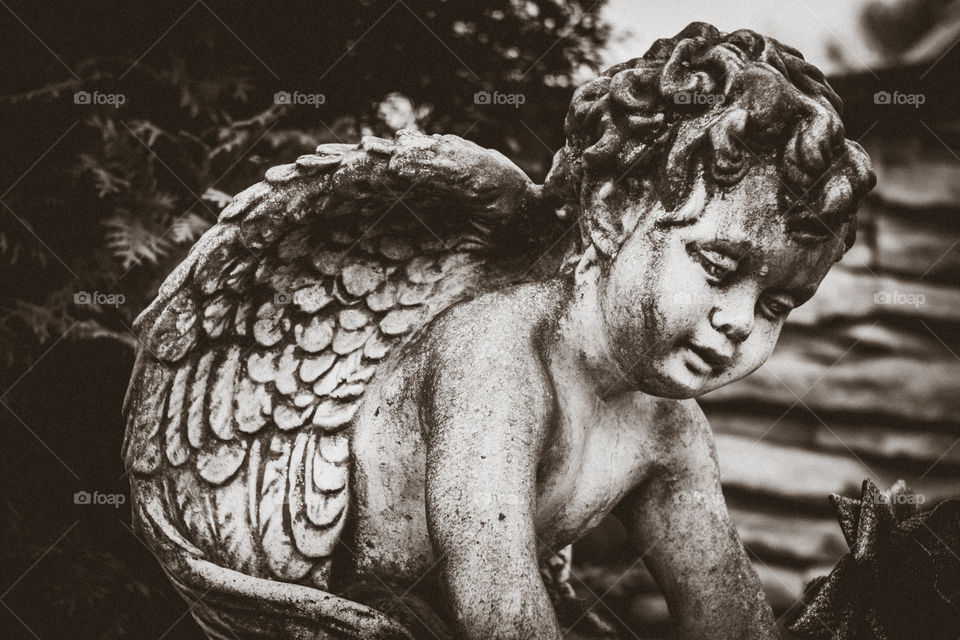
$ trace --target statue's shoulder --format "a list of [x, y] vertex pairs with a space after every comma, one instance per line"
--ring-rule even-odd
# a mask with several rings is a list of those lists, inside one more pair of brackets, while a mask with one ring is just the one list
[[479, 335], [492, 340], [496, 344], [505, 345], [534, 340], [535, 334], [548, 329], [551, 323], [555, 324], [562, 314], [567, 288], [561, 277], [551, 279], [522, 282], [493, 289], [450, 305], [435, 321], [438, 339], [451, 344], [478, 345], [483, 341], [478, 339]]
[[[544, 337], [552, 331], [559, 320], [567, 290], [561, 279], [553, 279], [506, 286], [451, 305], [424, 329], [424, 336], [413, 345], [424, 375], [434, 381], [424, 387], [439, 396], [432, 401], [449, 402], [451, 397], [487, 395], [501, 404], [522, 404], [530, 406], [552, 406], [554, 390], [545, 362]], [[517, 385], [517, 380], [524, 380], [524, 385]]]
[[667, 472], [696, 468], [706, 472], [715, 471], [718, 465], [715, 438], [710, 424], [696, 398], [678, 399], [655, 397], [638, 392], [634, 396], [633, 406], [637, 416], [644, 426], [646, 444], [653, 448], [660, 467]]

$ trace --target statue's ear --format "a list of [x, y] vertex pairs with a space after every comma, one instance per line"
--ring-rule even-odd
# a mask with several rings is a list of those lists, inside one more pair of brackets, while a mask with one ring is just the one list
[[625, 210], [630, 204], [625, 197], [626, 190], [618, 187], [613, 181], [608, 180], [600, 184], [597, 184], [583, 190], [581, 202], [581, 219], [585, 237], [589, 238], [594, 250], [605, 258], [612, 258], [617, 252], [623, 239], [624, 230], [622, 217]]
[[557, 216], [562, 220], [578, 220], [579, 213], [578, 188], [579, 181], [573, 174], [568, 155], [567, 147], [563, 147], [554, 154], [551, 167], [545, 179], [542, 192], [545, 202], [555, 207]]
[[582, 193], [580, 217], [583, 235], [595, 248], [599, 259], [609, 259], [615, 256], [624, 242], [636, 229], [642, 218], [648, 216], [657, 202], [657, 192], [650, 181], [628, 176], [618, 180], [607, 179], [584, 188]]
[[590, 244], [582, 254], [576, 266], [574, 273], [574, 279], [577, 284], [581, 283], [584, 279], [588, 271], [594, 267], [599, 266], [599, 261], [596, 249], [594, 245]]

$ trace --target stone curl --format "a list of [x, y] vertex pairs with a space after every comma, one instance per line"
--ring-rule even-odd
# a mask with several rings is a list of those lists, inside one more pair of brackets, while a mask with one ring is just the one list
[[747, 29], [725, 34], [707, 23], [692, 23], [673, 38], [657, 40], [644, 56], [612, 67], [575, 91], [565, 122], [566, 144], [556, 155], [547, 182], [547, 192], [557, 198], [561, 213], [579, 220], [583, 245], [592, 244], [602, 256], [612, 257], [636, 225], [636, 212], [626, 212], [622, 193], [628, 190], [630, 201], [654, 204], [658, 199], [669, 212], [685, 202], [701, 172], [711, 195], [738, 183], [751, 168], [764, 163], [775, 166], [780, 180], [778, 199], [787, 231], [804, 240], [818, 242], [831, 236], [842, 237], [847, 250], [855, 239], [855, 213], [859, 202], [876, 183], [868, 157], [858, 143], [846, 139], [840, 118], [841, 102], [819, 69], [804, 60], [799, 51]]

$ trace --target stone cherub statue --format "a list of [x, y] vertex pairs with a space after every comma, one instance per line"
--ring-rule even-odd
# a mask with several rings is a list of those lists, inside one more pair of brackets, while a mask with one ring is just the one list
[[394, 141], [368, 138], [358, 145], [326, 144], [238, 195], [161, 288], [158, 298], [138, 319], [141, 346], [124, 410], [128, 421], [124, 452], [131, 479], [135, 524], [210, 637], [373, 638], [556, 638], [577, 620], [560, 621], [554, 607], [564, 583], [539, 567], [610, 513], [621, 519], [666, 596], [679, 638], [775, 638], [773, 616], [723, 503], [711, 430], [693, 398], [749, 374], [767, 360], [789, 311], [807, 300], [855, 237], [855, 209], [875, 180], [862, 147], [844, 138], [839, 100], [818, 71], [795, 50], [749, 30], [725, 33], [696, 22], [671, 39], [659, 39], [644, 56], [613, 67], [576, 91], [566, 120], [566, 140], [544, 185], [535, 185], [503, 156], [459, 138], [400, 131]]

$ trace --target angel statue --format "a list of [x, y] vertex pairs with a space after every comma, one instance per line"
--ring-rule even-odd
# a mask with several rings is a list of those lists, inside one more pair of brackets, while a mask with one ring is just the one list
[[694, 397], [749, 375], [769, 357], [789, 311], [811, 297], [827, 272], [854, 241], [856, 208], [875, 181], [864, 149], [844, 137], [839, 100], [820, 72], [791, 47], [746, 29], [726, 34], [695, 22], [672, 38], [657, 40], [645, 55], [613, 67], [576, 90], [565, 121], [566, 139], [543, 185], [537, 185], [502, 155], [455, 136], [399, 131], [393, 140], [368, 137], [358, 144], [324, 144], [236, 196], [137, 320], [140, 347], [125, 404], [125, 463], [130, 472], [134, 524], [210, 638], [504, 638], [615, 637], [613, 628], [585, 609], [572, 609], [567, 547], [611, 513], [620, 520], [666, 597], [677, 638], [777, 638], [773, 614], [724, 506], [712, 433]]

